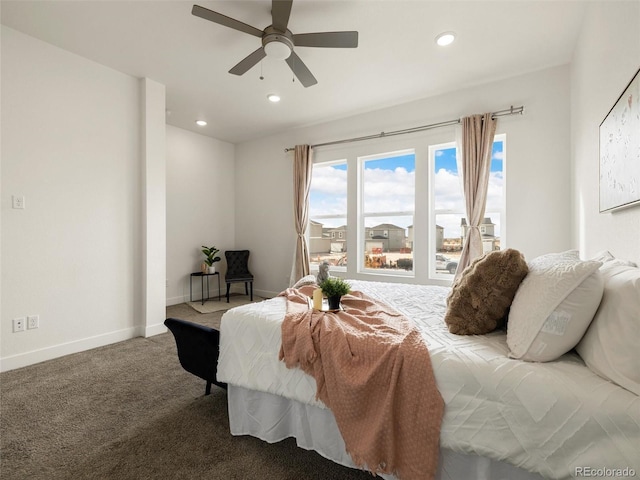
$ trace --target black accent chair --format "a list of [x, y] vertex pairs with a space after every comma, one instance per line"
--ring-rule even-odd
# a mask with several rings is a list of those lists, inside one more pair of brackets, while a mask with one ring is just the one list
[[236, 283], [241, 282], [245, 284], [245, 294], [250, 296], [250, 300], [253, 301], [253, 276], [248, 268], [249, 250], [231, 250], [225, 251], [225, 255], [227, 263], [227, 270], [225, 275], [226, 289], [226, 299], [229, 304], [229, 295], [231, 283]]
[[163, 324], [173, 333], [176, 343], [180, 364], [187, 371], [207, 381], [205, 395], [210, 395], [212, 383], [226, 390], [227, 384], [222, 382], [218, 382], [216, 378], [217, 365], [219, 354], [219, 331], [211, 328], [184, 320], [173, 318], [167, 318]]

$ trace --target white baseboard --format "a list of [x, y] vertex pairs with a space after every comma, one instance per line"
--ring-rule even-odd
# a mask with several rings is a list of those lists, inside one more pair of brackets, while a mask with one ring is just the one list
[[[67, 355], [92, 349], [127, 340], [144, 335], [145, 331], [144, 327], [133, 327], [92, 337], [86, 338], [41, 349], [31, 351], [15, 355], [0, 358], [0, 372], [3, 372], [20, 368]], [[156, 326], [145, 329], [147, 330], [152, 329]]]
[[177, 297], [167, 298], [166, 301], [166, 306], [170, 306], [188, 302], [189, 301], [188, 297], [183, 296], [179, 296]]
[[[178, 305], [179, 304], [186, 303], [190, 301], [188, 295], [183, 296], [169, 297], [166, 300], [166, 306]], [[266, 298], [271, 298], [278, 295], [279, 292], [274, 292], [262, 290], [254, 290], [254, 294], [261, 297]], [[236, 283], [238, 284], [232, 284], [230, 291], [230, 293], [244, 294], [245, 290], [243, 284]], [[198, 301], [201, 299], [199, 290], [198, 292], [194, 292], [193, 301]], [[226, 287], [221, 289], [221, 297], [224, 298], [226, 294]], [[211, 293], [214, 294], [213, 290]]]
[[145, 333], [144, 335], [146, 338], [160, 334], [166, 333], [168, 330], [164, 324], [163, 322], [161, 323], [145, 327]]

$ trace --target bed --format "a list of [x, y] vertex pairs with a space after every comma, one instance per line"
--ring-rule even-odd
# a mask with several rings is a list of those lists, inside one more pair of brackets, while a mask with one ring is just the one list
[[[440, 461], [436, 479], [504, 479], [573, 478], [584, 476], [640, 478], [640, 400], [637, 394], [611, 381], [603, 372], [595, 373], [573, 349], [554, 361], [532, 362], [511, 358], [505, 330], [499, 330], [483, 335], [457, 335], [450, 333], [443, 321], [447, 306], [448, 287], [350, 280], [352, 289], [384, 302], [414, 322], [428, 348], [438, 389], [445, 403], [440, 434]], [[333, 414], [316, 396], [315, 379], [298, 369], [288, 369], [278, 358], [281, 341], [281, 325], [286, 312], [286, 300], [282, 296], [230, 309], [222, 318], [217, 380], [228, 384], [230, 429], [233, 435], [250, 435], [273, 443], [293, 436], [301, 448], [310, 449], [339, 464], [355, 467], [346, 450]], [[617, 300], [604, 281], [603, 303]], [[632, 288], [640, 288], [639, 268], [632, 271]], [[637, 331], [640, 315], [633, 304], [628, 311], [635, 317]], [[388, 480], [395, 476], [380, 475]], [[636, 352], [632, 361], [638, 361]]]

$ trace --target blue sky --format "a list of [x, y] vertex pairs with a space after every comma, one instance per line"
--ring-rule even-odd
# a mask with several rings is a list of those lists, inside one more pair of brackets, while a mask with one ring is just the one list
[[409, 172], [415, 171], [415, 154], [406, 154], [404, 155], [376, 160], [368, 161], [365, 167], [367, 169], [378, 169], [395, 171], [398, 168], [402, 168]]
[[[457, 172], [457, 167], [455, 153], [455, 148], [450, 148], [439, 150], [435, 160], [435, 170], [437, 171], [442, 168], [452, 172]], [[503, 168], [503, 142], [494, 142], [492, 157], [491, 172], [501, 172]]]

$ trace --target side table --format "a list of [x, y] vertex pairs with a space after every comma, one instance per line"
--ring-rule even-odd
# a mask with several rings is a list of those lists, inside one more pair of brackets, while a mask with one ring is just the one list
[[[201, 293], [202, 305], [206, 301], [210, 299], [209, 294], [209, 276], [217, 276], [218, 284], [218, 301], [221, 301], [221, 297], [220, 276], [219, 272], [211, 273], [194, 272], [190, 274], [190, 301], [193, 302], [192, 293], [192, 281], [194, 277], [200, 277], [201, 281]], [[206, 288], [207, 296], [205, 299], [205, 291], [204, 282], [206, 276]]]

